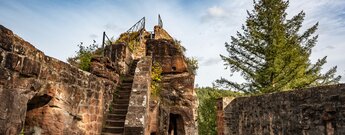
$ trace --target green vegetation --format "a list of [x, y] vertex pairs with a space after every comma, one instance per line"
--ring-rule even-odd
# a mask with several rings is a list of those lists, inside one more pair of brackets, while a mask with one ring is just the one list
[[204, 88], [196, 88], [197, 96], [199, 101], [198, 114], [198, 126], [199, 134], [204, 135], [215, 135], [217, 134], [216, 127], [216, 107], [217, 99], [223, 97], [235, 97], [240, 95], [242, 94], [238, 93], [228, 90], [221, 90], [208, 87]]
[[93, 44], [92, 44], [88, 46], [83, 46], [83, 42], [82, 42], [78, 45], [79, 49], [80, 50], [76, 51], [76, 56], [67, 58], [67, 62], [74, 66], [75, 66], [85, 71], [90, 71], [90, 67], [91, 59], [94, 55], [100, 55], [102, 53], [102, 49], [98, 48], [98, 44], [97, 46], [96, 41], [94, 41]]
[[303, 11], [290, 19], [286, 19], [287, 14], [286, 12], [289, 2], [282, 0], [261, 0], [259, 1], [254, 1], [254, 10], [251, 12], [248, 11], [248, 16], [245, 24], [242, 28], [243, 32], [237, 32], [237, 35], [231, 37], [231, 43], [225, 45], [228, 52], [228, 56], [221, 55], [222, 60], [225, 62], [225, 66], [230, 69], [231, 73], [240, 73], [246, 81], [245, 83], [236, 83], [222, 78], [216, 81], [218, 85], [234, 89], [248, 93], [267, 93], [286, 90], [321, 85], [325, 85], [337, 83], [342, 76], [335, 76], [336, 70], [336, 66], [327, 71], [324, 75], [320, 73], [323, 65], [326, 63], [326, 57], [319, 59], [314, 65], [310, 62], [309, 57], [313, 48], [317, 41], [318, 36], [314, 34], [318, 26], [318, 22], [304, 32], [300, 32], [305, 15]]
[[[199, 68], [197, 59], [194, 57], [185, 57], [184, 58], [186, 62], [188, 71], [193, 74], [196, 75], [197, 73], [197, 69]], [[185, 56], [186, 49], [185, 47], [181, 45], [181, 41], [180, 41], [176, 39], [174, 39], [174, 45], [175, 45], [179, 52], [183, 54], [183, 56]]]
[[159, 96], [161, 89], [161, 85], [160, 83], [162, 78], [161, 73], [162, 73], [162, 69], [161, 65], [157, 62], [156, 62], [152, 65], [151, 74], [151, 80], [152, 78], [151, 85], [151, 97], [154, 99], [159, 100]]
[[181, 45], [181, 41], [176, 39], [174, 39], [174, 44], [178, 50], [178, 51], [184, 55], [185, 55], [186, 49], [185, 47]]
[[139, 37], [140, 39], [139, 35], [140, 37], [140, 32], [138, 31], [139, 32], [122, 33], [119, 38], [114, 42], [117, 43], [127, 43], [129, 48], [132, 52], [135, 52], [136, 50], [136, 46], [140, 44], [140, 40]]
[[187, 67], [189, 72], [193, 73], [195, 76], [197, 73], [197, 69], [199, 68], [197, 59], [194, 57], [185, 57], [185, 59], [187, 63]]

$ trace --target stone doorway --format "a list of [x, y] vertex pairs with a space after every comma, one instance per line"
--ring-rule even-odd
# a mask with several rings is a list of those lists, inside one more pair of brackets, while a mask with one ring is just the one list
[[184, 122], [182, 116], [178, 114], [174, 114], [170, 113], [169, 118], [169, 126], [168, 135], [185, 135], [184, 124]]

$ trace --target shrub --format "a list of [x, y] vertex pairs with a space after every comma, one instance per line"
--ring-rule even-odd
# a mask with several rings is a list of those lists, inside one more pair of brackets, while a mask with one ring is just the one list
[[83, 42], [82, 42], [78, 45], [79, 49], [80, 50], [76, 51], [76, 56], [67, 58], [67, 62], [74, 66], [75, 66], [85, 71], [90, 71], [90, 67], [91, 59], [93, 55], [98, 55], [102, 53], [102, 49], [99, 49], [97, 43], [96, 45], [96, 41], [94, 41], [93, 44], [92, 44], [88, 46], [83, 46]]

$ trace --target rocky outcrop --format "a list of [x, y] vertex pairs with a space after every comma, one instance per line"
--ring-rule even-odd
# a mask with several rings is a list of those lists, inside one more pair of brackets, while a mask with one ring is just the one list
[[188, 72], [187, 69], [187, 65], [185, 60], [184, 57], [181, 46], [174, 42], [176, 41], [163, 39], [155, 40], [152, 39], [147, 41], [146, 52], [147, 56], [152, 56], [153, 62], [156, 62], [160, 64], [162, 68], [163, 72], [163, 74], [178, 73]]
[[160, 87], [160, 91], [159, 95], [158, 100], [151, 98], [150, 103], [150, 133], [163, 135], [172, 134], [176, 133], [180, 135], [196, 135], [198, 134], [196, 118], [197, 118], [197, 111], [198, 103], [195, 90], [194, 89], [194, 75], [188, 71], [186, 62], [182, 46], [171, 38], [170, 37], [164, 30], [156, 26], [155, 29], [155, 39], [151, 39], [147, 41], [146, 52], [147, 55], [152, 57], [153, 63], [158, 63], [162, 68], [162, 81]]
[[161, 94], [160, 93], [161, 98], [159, 119], [160, 123], [160, 130], [166, 133], [170, 133], [177, 132], [177, 134], [188, 135], [198, 135], [197, 122], [197, 111], [198, 103], [196, 93], [194, 89], [194, 76], [190, 73], [186, 72], [181, 74], [169, 74], [163, 75], [162, 83], [163, 82]]
[[[0, 25], [0, 123], [0, 134], [10, 135], [17, 134], [24, 128], [24, 132], [30, 134], [98, 134], [101, 130], [103, 120], [103, 116], [110, 103], [119, 78], [117, 74], [109, 73], [107, 67], [114, 68], [111, 66], [107, 66], [101, 70], [94, 68], [96, 75], [82, 71], [70, 65], [58, 60], [45, 55], [39, 50], [35, 48], [29, 43], [15, 35], [11, 31]], [[93, 65], [112, 65], [109, 63], [104, 63], [100, 60], [94, 61]]]
[[234, 135], [265, 134], [308, 135], [341, 135], [345, 134], [345, 110], [344, 106], [345, 102], [345, 87], [345, 84], [336, 85], [317, 87], [270, 94], [250, 97], [241, 97], [233, 99], [224, 111], [225, 115], [225, 129], [224, 133]]

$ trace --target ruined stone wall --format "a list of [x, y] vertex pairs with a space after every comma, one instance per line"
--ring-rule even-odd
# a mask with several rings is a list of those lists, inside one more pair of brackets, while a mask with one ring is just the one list
[[102, 126], [103, 115], [112, 99], [113, 91], [117, 85], [118, 75], [114, 74], [101, 77], [82, 71], [63, 62], [45, 55], [40, 51], [27, 42], [15, 35], [11, 31], [0, 25], [0, 121], [0, 134], [11, 135], [19, 133], [25, 124], [24, 132], [30, 134], [34, 133], [39, 134], [99, 134]]
[[125, 125], [125, 129], [124, 134], [127, 135], [149, 135], [149, 119], [148, 115], [149, 109], [150, 89], [151, 83], [151, 70], [152, 62], [151, 57], [147, 56], [142, 58], [141, 59], [137, 65], [135, 72], [132, 89], [129, 102], [128, 112], [126, 116]]
[[230, 103], [225, 109], [225, 134], [234, 135], [250, 135], [254, 134], [289, 135], [345, 135], [345, 84], [335, 85], [318, 87], [301, 90], [290, 91], [250, 97], [242, 97], [234, 99]]
[[114, 70], [115, 72], [123, 75], [128, 73], [130, 64], [131, 64], [133, 57], [132, 58], [132, 53], [129, 48], [127, 44], [123, 43], [117, 43], [119, 44], [114, 44], [105, 46], [104, 51], [104, 56], [108, 58], [113, 64], [114, 62]]
[[225, 135], [229, 133], [224, 133], [224, 110], [227, 105], [235, 98], [233, 97], [224, 97], [217, 99], [217, 103], [216, 118], [217, 131], [217, 135]]

